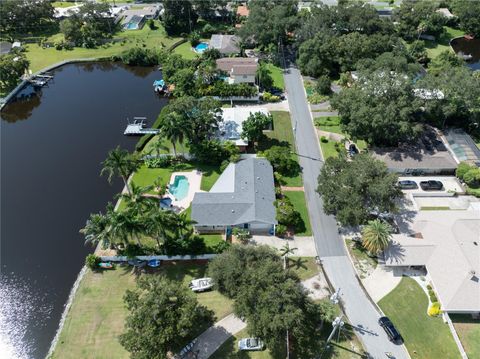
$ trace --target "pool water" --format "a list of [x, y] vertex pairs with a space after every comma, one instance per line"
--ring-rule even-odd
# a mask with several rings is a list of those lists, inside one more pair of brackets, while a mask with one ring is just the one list
[[195, 47], [195, 52], [199, 53], [203, 53], [204, 51], [208, 49], [208, 43], [203, 42], [199, 44]]
[[181, 175], [176, 175], [173, 183], [169, 185], [169, 191], [175, 198], [178, 201], [182, 200], [187, 196], [189, 188], [189, 184], [188, 180], [185, 176]]

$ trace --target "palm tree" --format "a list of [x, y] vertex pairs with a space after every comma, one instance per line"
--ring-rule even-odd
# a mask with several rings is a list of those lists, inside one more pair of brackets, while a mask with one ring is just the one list
[[80, 233], [82, 233], [85, 237], [85, 244], [90, 243], [93, 245], [96, 245], [102, 241], [109, 242], [109, 234], [108, 230], [109, 224], [107, 217], [101, 213], [95, 214], [90, 214], [90, 218], [88, 219], [84, 228], [80, 229]]
[[168, 152], [168, 146], [167, 146], [163, 143], [163, 139], [164, 140], [162, 136], [157, 136], [156, 140], [152, 142], [152, 149], [150, 153], [155, 152], [157, 158], [159, 158], [162, 150], [167, 150]]
[[122, 193], [118, 196], [127, 203], [127, 208], [132, 209], [135, 213], [139, 214], [143, 214], [147, 208], [158, 206], [158, 200], [155, 198], [147, 196], [148, 192], [153, 189], [153, 186], [146, 186], [144, 187], [136, 185], [132, 180], [129, 193]]
[[101, 175], [106, 175], [110, 184], [115, 175], [121, 177], [127, 190], [130, 195], [131, 193], [128, 183], [128, 177], [130, 173], [136, 171], [139, 167], [139, 162], [126, 150], [122, 149], [118, 146], [113, 150], [109, 151], [107, 158], [102, 162], [102, 166]]
[[287, 268], [287, 257], [295, 252], [298, 248], [292, 247], [292, 248], [290, 247], [288, 242], [280, 249], [280, 253], [283, 258], [284, 262], [284, 270], [288, 269]]
[[369, 252], [373, 254], [377, 254], [382, 251], [386, 249], [391, 239], [392, 235], [392, 227], [387, 223], [378, 219], [369, 222], [362, 230], [362, 244], [365, 249]]
[[156, 240], [158, 248], [161, 249], [162, 245], [167, 241], [169, 237], [174, 231], [176, 221], [174, 212], [169, 211], [158, 210], [156, 211], [150, 211], [146, 217], [144, 217], [144, 223], [145, 229], [147, 234], [151, 236]]
[[176, 112], [171, 112], [161, 116], [159, 128], [162, 135], [167, 138], [171, 141], [175, 157], [177, 157], [176, 146], [176, 142], [183, 143], [184, 137], [186, 130], [185, 123], [181, 115]]

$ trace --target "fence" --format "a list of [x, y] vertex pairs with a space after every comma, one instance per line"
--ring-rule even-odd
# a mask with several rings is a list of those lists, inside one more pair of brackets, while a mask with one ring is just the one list
[[126, 256], [100, 256], [102, 261], [119, 262], [126, 262], [133, 259], [136, 259], [144, 261], [153, 260], [174, 261], [191, 260], [209, 260], [214, 258], [218, 254], [204, 254], [200, 255], [181, 255], [171, 256], [163, 255], [141, 256], [137, 256], [133, 258], [130, 258]]

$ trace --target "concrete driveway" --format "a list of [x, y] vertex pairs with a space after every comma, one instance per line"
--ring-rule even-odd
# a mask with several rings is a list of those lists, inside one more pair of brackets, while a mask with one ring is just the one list
[[[418, 189], [410, 190], [405, 190], [404, 193], [410, 194], [421, 195], [434, 196], [440, 194], [446, 194], [450, 191], [451, 192], [464, 193], [464, 190], [459, 181], [455, 176], [400, 176], [398, 180], [410, 180], [416, 182], [419, 187]], [[420, 182], [429, 180], [434, 180], [439, 181], [443, 183], [444, 189], [440, 191], [423, 191], [420, 187]]]
[[264, 236], [254, 235], [250, 241], [252, 244], [261, 245], [266, 245], [270, 246], [279, 250], [284, 247], [287, 242], [290, 248], [296, 248], [295, 252], [292, 256], [307, 257], [313, 257], [317, 256], [317, 254], [313, 237], [295, 237], [291, 240], [283, 239], [278, 237], [272, 236]]

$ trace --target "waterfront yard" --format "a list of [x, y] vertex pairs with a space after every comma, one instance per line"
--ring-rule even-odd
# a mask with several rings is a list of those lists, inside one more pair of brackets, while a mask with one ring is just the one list
[[[131, 267], [118, 267], [114, 270], [95, 273], [88, 270], [79, 287], [71, 308], [69, 312], [52, 359], [113, 358], [118, 359], [129, 358], [129, 354], [120, 344], [117, 338], [123, 331], [124, 322], [127, 312], [123, 302], [123, 296], [126, 290], [135, 288], [135, 277], [131, 272]], [[171, 264], [162, 265], [161, 269], [150, 275], [165, 275], [169, 278], [187, 284], [192, 279], [204, 276], [206, 265], [192, 262], [168, 262]], [[215, 291], [198, 294], [199, 302], [215, 312], [215, 320], [219, 320], [232, 312], [232, 302], [228, 299]], [[200, 333], [204, 328], [199, 328]]]
[[457, 37], [464, 35], [464, 33], [462, 30], [451, 28], [453, 27], [444, 26], [445, 31], [444, 34], [435, 41], [425, 41], [425, 45], [427, 50], [428, 57], [432, 59], [436, 57], [442, 52], [447, 50], [453, 52], [450, 46], [450, 40]]
[[[156, 49], [167, 48], [181, 39], [177, 37], [171, 37], [167, 35], [163, 27], [159, 21], [155, 21], [156, 29], [152, 30], [149, 26], [145, 26], [140, 30], [122, 31], [115, 35], [113, 42], [92, 49], [80, 47], [76, 47], [71, 50], [56, 50], [54, 46], [48, 48], [44, 48], [36, 43], [30, 43], [25, 45], [26, 50], [25, 54], [30, 62], [30, 69], [34, 72], [46, 67], [65, 60], [78, 59], [108, 58], [114, 55], [118, 55], [124, 51], [134, 47], [144, 47]], [[47, 42], [54, 44], [64, 39], [63, 34], [58, 33], [47, 37]]]
[[[265, 137], [258, 145], [258, 151], [264, 151], [274, 146], [288, 146], [294, 154], [295, 159], [299, 162], [296, 153], [296, 149], [291, 120], [289, 112], [283, 111], [271, 111], [273, 118], [273, 131], [265, 131]], [[297, 175], [289, 177], [283, 176], [285, 182], [285, 186], [298, 187], [303, 185], [301, 173], [298, 173]]]
[[378, 303], [382, 310], [392, 321], [404, 339], [405, 344], [412, 358], [423, 358], [427, 359], [442, 358], [450, 358], [448, 359], [460, 358], [460, 354], [447, 325], [443, 321], [440, 317], [430, 317], [427, 315], [428, 299], [426, 295], [419, 285], [412, 278], [404, 277], [398, 286]]
[[[173, 51], [174, 53], [179, 54], [183, 57], [187, 59], [193, 59], [202, 55], [197, 53], [193, 50], [191, 43], [188, 41], [176, 47]], [[203, 42], [208, 41], [205, 39], [200, 40]]]

